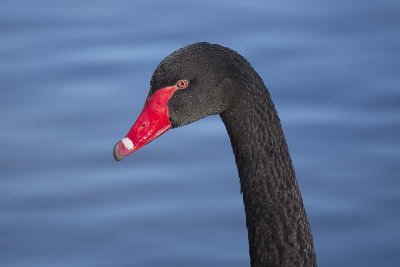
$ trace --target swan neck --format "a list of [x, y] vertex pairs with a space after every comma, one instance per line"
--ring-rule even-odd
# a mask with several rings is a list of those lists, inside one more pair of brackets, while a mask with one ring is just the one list
[[236, 103], [234, 107], [222, 113], [221, 117], [229, 134], [238, 169], [245, 208], [251, 264], [252, 267], [267, 266], [317, 266], [313, 246], [313, 242], [309, 224], [305, 212], [288, 149], [279, 119], [269, 94], [262, 81], [257, 88], [245, 88], [240, 102]]

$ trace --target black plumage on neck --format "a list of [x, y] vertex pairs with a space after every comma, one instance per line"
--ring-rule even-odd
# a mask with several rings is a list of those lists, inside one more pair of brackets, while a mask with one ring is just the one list
[[[286, 142], [278, 115], [266, 87], [254, 69], [251, 76], [247, 70], [245, 76], [237, 86], [242, 86], [240, 97], [236, 99], [235, 104], [229, 109], [220, 114], [230, 138], [239, 174], [245, 208], [251, 263], [251, 267], [282, 266], [316, 266], [316, 258], [314, 252], [312, 236]], [[242, 65], [241, 70], [245, 69]]]

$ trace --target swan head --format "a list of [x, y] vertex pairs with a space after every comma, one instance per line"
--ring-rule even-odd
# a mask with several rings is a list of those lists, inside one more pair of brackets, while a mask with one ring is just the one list
[[177, 50], [163, 60], [155, 70], [150, 83], [150, 91], [141, 113], [125, 137], [114, 146], [114, 158], [118, 161], [135, 152], [170, 129], [175, 128], [191, 123], [207, 116], [221, 113], [230, 108], [240, 96], [235, 88], [240, 87], [235, 85], [238, 81], [238, 67], [235, 63], [235, 57], [241, 57], [234, 51], [221, 46], [205, 43], [196, 43]]

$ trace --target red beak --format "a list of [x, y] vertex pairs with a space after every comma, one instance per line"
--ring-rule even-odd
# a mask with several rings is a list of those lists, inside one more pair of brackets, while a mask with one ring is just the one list
[[125, 137], [114, 146], [114, 157], [118, 162], [128, 155], [131, 154], [167, 131], [172, 127], [169, 117], [168, 102], [177, 89], [177, 86], [170, 86], [159, 89], [148, 98], [140, 115]]

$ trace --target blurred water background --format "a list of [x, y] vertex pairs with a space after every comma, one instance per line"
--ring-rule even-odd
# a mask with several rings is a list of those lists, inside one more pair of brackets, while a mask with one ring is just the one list
[[134, 266], [249, 266], [247, 233], [238, 176], [227, 134], [218, 116], [210, 117], [188, 126], [171, 131], [119, 164], [112, 157], [112, 146], [125, 134], [141, 110], [149, 88], [150, 77], [161, 59], [179, 47], [198, 41], [217, 43], [233, 48], [246, 57], [265, 80], [274, 100], [282, 121], [315, 239], [316, 253], [320, 266], [397, 266], [400, 249], [400, 74], [400, 4], [398, 0], [376, 1], [238, 1], [128, 1], [124, 0], [104, 1], [2, 1], [0, 11], [0, 267], [92, 266], [111, 267]]

